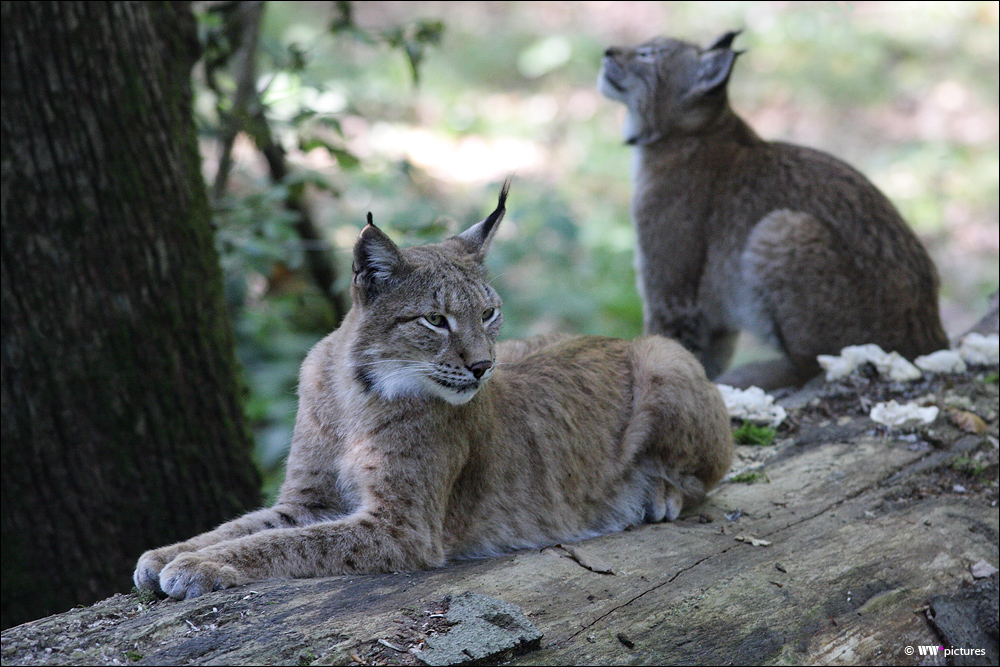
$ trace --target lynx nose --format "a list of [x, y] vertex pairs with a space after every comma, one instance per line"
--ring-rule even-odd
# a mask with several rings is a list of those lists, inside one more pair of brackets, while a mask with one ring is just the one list
[[467, 366], [467, 367], [473, 374], [476, 379], [481, 379], [484, 374], [493, 366], [493, 362], [489, 360], [483, 360]]

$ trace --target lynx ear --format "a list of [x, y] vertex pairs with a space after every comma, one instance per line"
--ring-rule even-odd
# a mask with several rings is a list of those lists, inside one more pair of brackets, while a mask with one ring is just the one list
[[495, 233], [499, 223], [505, 213], [505, 203], [510, 185], [510, 178], [503, 183], [496, 209], [485, 219], [455, 237], [468, 249], [469, 253], [477, 256], [481, 259], [484, 258], [492, 238]]
[[353, 272], [352, 284], [355, 295], [363, 301], [369, 301], [405, 270], [407, 265], [399, 249], [392, 240], [374, 225], [370, 211], [367, 216], [367, 223], [354, 247]]
[[725, 87], [727, 83], [737, 56], [743, 51], [733, 51], [728, 48], [716, 48], [705, 52], [700, 56], [698, 68], [695, 74], [695, 80], [687, 95], [692, 97], [704, 95]]

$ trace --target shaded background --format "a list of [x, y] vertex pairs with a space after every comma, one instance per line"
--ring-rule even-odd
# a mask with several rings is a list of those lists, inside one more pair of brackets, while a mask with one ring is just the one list
[[[367, 212], [400, 243], [427, 242], [458, 231], [489, 212], [502, 179], [515, 174], [508, 213], [488, 262], [505, 307], [504, 338], [552, 331], [632, 336], [641, 332], [641, 305], [635, 292], [629, 215], [630, 153], [619, 137], [625, 108], [600, 96], [594, 86], [604, 49], [613, 44], [633, 44], [661, 33], [705, 44], [726, 30], [744, 28], [734, 47], [748, 50], [737, 63], [730, 86], [732, 105], [765, 138], [795, 142], [828, 151], [859, 168], [889, 195], [929, 249], [942, 277], [942, 313], [951, 336], [978, 320], [998, 282], [998, 4], [991, 2], [925, 3], [467, 2], [366, 2], [353, 5], [347, 21], [340, 3], [268, 3], [263, 19], [256, 80], [274, 136], [286, 147], [296, 183], [307, 182], [304, 201], [338, 269], [336, 288], [346, 288], [352, 247]], [[295, 381], [302, 355], [334, 324], [329, 305], [306, 269], [305, 251], [317, 241], [303, 242], [292, 227], [296, 216], [281, 204], [288, 188], [270, 185], [266, 161], [244, 134], [233, 143], [233, 166], [217, 234], [242, 358], [251, 394], [248, 406], [268, 495], [276, 492], [296, 406]], [[201, 86], [199, 96], [206, 178], [214, 179], [221, 149], [208, 130], [218, 125], [217, 95]], [[755, 340], [743, 337], [736, 362], [768, 355]], [[415, 84], [407, 50], [420, 61]]]
[[[940, 270], [945, 327], [954, 336], [979, 317], [998, 281], [998, 3], [285, 3], [237, 2], [188, 3], [3, 3], [4, 54], [4, 497], [3, 626], [126, 589], [131, 568], [142, 549], [189, 536], [258, 504], [258, 486], [241, 409], [253, 430], [254, 454], [268, 501], [279, 486], [296, 407], [296, 374], [304, 354], [343, 317], [351, 249], [367, 213], [401, 244], [435, 241], [459, 231], [491, 211], [501, 180], [515, 175], [506, 219], [492, 248], [488, 267], [505, 302], [505, 338], [552, 331], [632, 336], [641, 332], [641, 306], [635, 293], [628, 209], [630, 154], [619, 138], [624, 108], [597, 95], [595, 83], [603, 50], [663, 33], [704, 43], [733, 28], [745, 28], [730, 91], [734, 106], [763, 136], [823, 148], [860, 168], [887, 192], [926, 243]], [[58, 161], [94, 141], [103, 161]], [[183, 268], [183, 284], [143, 273], [150, 266]], [[768, 354], [756, 341], [745, 339], [737, 362]], [[188, 83], [193, 83], [199, 141], [193, 142]], [[234, 378], [233, 339], [241, 365]]]

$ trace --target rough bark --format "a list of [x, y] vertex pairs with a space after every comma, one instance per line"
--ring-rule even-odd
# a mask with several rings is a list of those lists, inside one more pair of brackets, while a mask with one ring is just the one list
[[143, 550], [193, 535], [258, 504], [258, 479], [250, 458], [250, 439], [242, 415], [230, 324], [223, 305], [221, 278], [195, 139], [189, 74], [197, 52], [193, 18], [186, 3], [2, 2], [2, 542], [2, 622], [5, 627], [128, 589], [134, 562]]
[[[774, 447], [739, 446], [737, 470], [762, 465], [758, 483], [725, 482], [692, 515], [670, 524], [648, 525], [580, 543], [455, 564], [427, 572], [262, 582], [181, 602], [118, 595], [95, 606], [20, 626], [1, 635], [4, 664], [344, 664], [454, 664], [474, 658], [523, 664], [945, 664], [944, 656], [922, 657], [918, 648], [965, 641], [982, 643], [978, 664], [996, 663], [996, 575], [978, 561], [997, 565], [997, 388], [995, 368], [902, 385], [863, 380], [811, 386], [784, 400], [790, 415]], [[933, 396], [945, 409], [930, 427], [886, 429], [866, 417], [873, 401]], [[485, 606], [478, 623], [513, 630], [515, 641], [506, 648], [450, 616], [458, 599], [468, 608], [484, 595], [504, 602]], [[521, 615], [503, 609], [515, 605], [543, 636], [526, 633]], [[454, 662], [436, 659], [448, 639]]]

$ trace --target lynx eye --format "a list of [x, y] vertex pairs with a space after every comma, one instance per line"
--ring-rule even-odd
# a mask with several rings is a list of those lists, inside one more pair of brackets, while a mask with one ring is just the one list
[[484, 310], [482, 314], [482, 320], [485, 324], [491, 321], [497, 316], [498, 310], [495, 308], [490, 307]]
[[654, 62], [661, 51], [661, 49], [649, 47], [640, 49], [635, 52], [637, 59], [644, 62]]
[[448, 330], [449, 326], [447, 318], [443, 315], [439, 313], [432, 313], [423, 317], [423, 320], [433, 328]]

